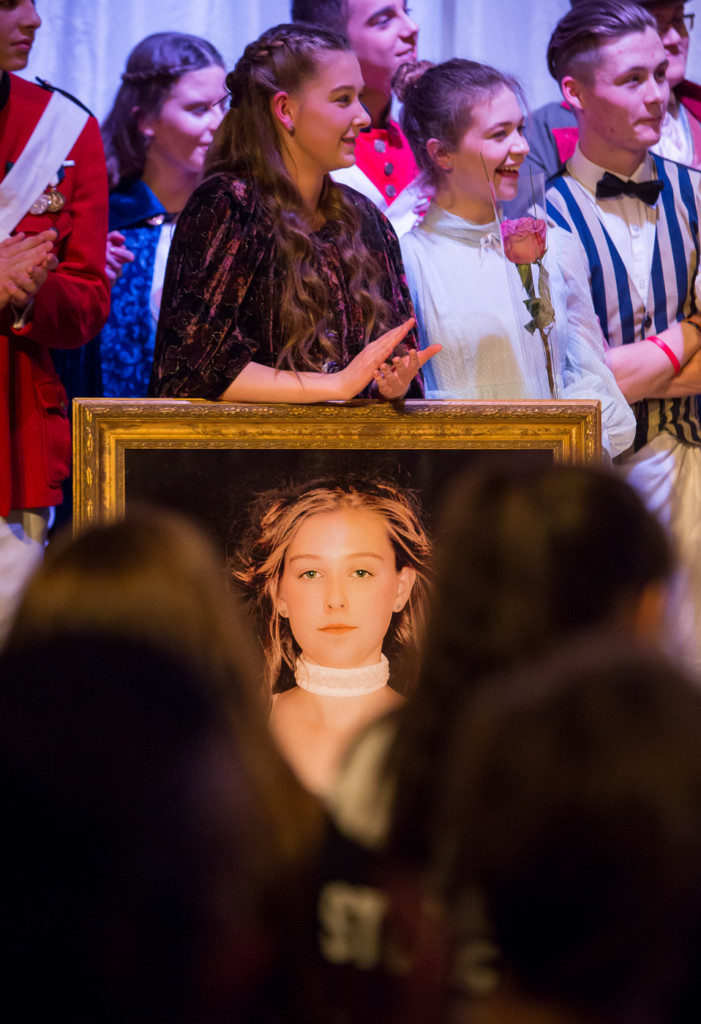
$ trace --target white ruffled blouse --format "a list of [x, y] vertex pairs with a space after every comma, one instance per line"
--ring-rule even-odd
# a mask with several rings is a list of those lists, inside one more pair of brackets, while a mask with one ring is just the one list
[[[432, 201], [423, 222], [399, 241], [416, 315], [421, 347], [440, 341], [444, 349], [423, 367], [427, 398], [492, 400], [550, 398], [541, 337], [525, 331], [530, 316], [523, 302], [527, 297], [515, 266], [503, 259], [499, 224], [476, 225], [449, 213]], [[543, 262], [547, 269], [556, 323], [552, 336], [559, 397], [567, 399], [597, 399], [601, 401], [604, 443], [612, 457], [631, 446], [635, 429], [633, 413], [604, 362], [604, 341], [587, 285], [587, 275], [577, 248], [558, 232], [548, 231], [548, 251]]]

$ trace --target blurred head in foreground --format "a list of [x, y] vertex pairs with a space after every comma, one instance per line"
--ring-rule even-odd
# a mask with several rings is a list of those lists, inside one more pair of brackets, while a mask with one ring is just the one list
[[631, 643], [629, 635], [603, 639], [593, 635], [527, 668], [494, 680], [466, 702], [454, 720], [443, 779], [442, 806], [435, 823], [432, 872], [454, 942], [452, 990], [459, 993], [451, 1021], [497, 1022], [584, 1021], [612, 1024], [674, 1024], [699, 1018], [701, 989], [701, 690], [659, 654]]
[[431, 806], [436, 794], [436, 766], [455, 707], [465, 694], [481, 686], [486, 675], [542, 654], [581, 630], [614, 625], [633, 634], [654, 637], [661, 628], [674, 561], [664, 530], [630, 487], [610, 473], [593, 468], [555, 465], [534, 468], [498, 462], [464, 475], [449, 495], [438, 530], [437, 585], [428, 626], [419, 683], [414, 700], [407, 705], [392, 755], [398, 783], [392, 841], [404, 857], [423, 859], [428, 839], [421, 809]]
[[[4, 653], [0, 665], [0, 774], [4, 824], [2, 892], [7, 1013], [15, 1022], [45, 1019], [59, 1006], [69, 1008], [72, 1020], [135, 1021], [238, 1021], [269, 966], [272, 939], [264, 908], [267, 825], [214, 681], [203, 668], [144, 643], [89, 633], [58, 636]], [[36, 974], [36, 984], [26, 986], [28, 965]]]
[[260, 668], [234, 598], [229, 592], [219, 558], [208, 538], [191, 522], [170, 511], [145, 506], [132, 511], [119, 521], [90, 526], [74, 538], [68, 530], [49, 545], [44, 563], [29, 586], [17, 614], [11, 640], [15, 645], [70, 629], [96, 629], [153, 641], [207, 661], [215, 671], [230, 672], [239, 682], [230, 697], [244, 706], [251, 698], [251, 682]]
[[122, 521], [93, 525], [74, 538], [67, 532], [50, 544], [44, 562], [27, 589], [17, 615], [8, 646], [20, 648], [68, 632], [92, 633], [142, 641], [200, 666], [228, 710], [229, 723], [250, 783], [270, 821], [271, 839], [266, 851], [272, 872], [277, 871], [277, 858], [304, 859], [317, 817], [317, 810], [299, 787], [269, 739], [266, 720], [270, 696], [261, 692], [261, 670], [255, 644], [251, 641], [237, 601], [227, 585], [224, 566], [210, 541], [193, 523], [165, 509], [144, 507], [130, 511]]

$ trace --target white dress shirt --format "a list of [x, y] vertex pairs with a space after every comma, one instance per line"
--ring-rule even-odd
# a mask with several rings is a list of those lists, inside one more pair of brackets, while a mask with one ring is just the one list
[[[577, 144], [574, 154], [567, 164], [567, 169], [573, 178], [582, 186], [597, 212], [599, 218], [619, 252], [635, 286], [643, 300], [647, 301], [654, 249], [659, 198], [653, 207], [636, 197], [625, 195], [603, 199], [596, 199], [596, 185], [606, 172], [616, 173], [607, 168], [598, 166], [585, 157]], [[657, 178], [653, 160], [648, 153], [634, 173], [627, 178], [621, 175], [617, 176], [637, 183]]]
[[156, 248], [149, 306], [154, 333], [157, 327], [159, 316], [168, 256], [177, 221], [167, 221], [163, 223]]

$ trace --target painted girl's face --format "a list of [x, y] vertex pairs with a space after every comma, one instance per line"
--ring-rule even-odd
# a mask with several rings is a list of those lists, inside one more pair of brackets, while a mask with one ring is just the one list
[[216, 64], [184, 73], [173, 84], [164, 103], [157, 115], [143, 117], [140, 122], [140, 129], [150, 140], [146, 159], [157, 160], [159, 164], [171, 167], [175, 173], [199, 174], [202, 170], [206, 153], [211, 143], [216, 130], [224, 116], [226, 95], [225, 70]]
[[370, 123], [370, 119], [359, 98], [364, 85], [357, 58], [349, 51], [338, 51], [321, 62], [316, 76], [288, 97], [289, 124], [294, 126], [294, 134], [284, 132], [284, 140], [296, 174], [302, 178], [323, 175], [334, 169], [352, 166], [355, 162], [355, 146], [359, 131]]
[[36, 10], [34, 0], [0, 0], [0, 70], [17, 71], [26, 67], [36, 31], [41, 25], [41, 19]]
[[376, 512], [356, 510], [312, 514], [303, 522], [287, 550], [278, 589], [277, 608], [280, 615], [289, 619], [291, 631], [305, 658], [312, 663], [333, 668], [354, 668], [376, 664], [380, 661], [383, 641], [394, 613], [401, 610], [409, 598], [415, 578], [415, 569], [408, 567], [397, 570], [394, 552], [383, 517]]
[[519, 169], [529, 151], [529, 146], [523, 134], [524, 117], [517, 98], [509, 86], [501, 85], [493, 92], [484, 94], [473, 108], [472, 123], [461, 139], [456, 149], [448, 153], [446, 160], [451, 169], [449, 179], [451, 189], [472, 199], [491, 202], [489, 180], [493, 183], [497, 199], [504, 202], [514, 199], [518, 189]]

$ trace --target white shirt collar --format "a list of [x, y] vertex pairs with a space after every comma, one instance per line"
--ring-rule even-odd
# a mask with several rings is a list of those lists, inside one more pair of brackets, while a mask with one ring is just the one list
[[[573, 154], [567, 165], [568, 172], [591, 193], [595, 195], [597, 184], [607, 171], [613, 174], [617, 173], [608, 168], [597, 165], [584, 156], [578, 143]], [[628, 176], [616, 175], [624, 180], [631, 180], [637, 182], [650, 180], [657, 177], [653, 158], [648, 151], [644, 159], [632, 174]]]

